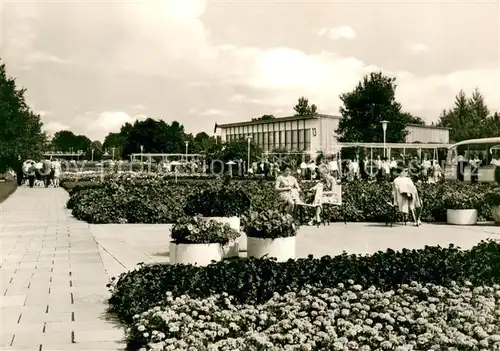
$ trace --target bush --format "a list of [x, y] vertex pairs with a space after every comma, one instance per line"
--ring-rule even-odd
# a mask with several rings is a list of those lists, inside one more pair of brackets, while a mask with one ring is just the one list
[[[160, 178], [140, 179], [128, 177], [118, 181], [112, 180], [106, 181], [97, 189], [84, 188], [72, 194], [68, 204], [69, 208], [73, 208], [73, 215], [78, 219], [94, 223], [174, 223], [176, 219], [187, 213], [192, 214], [196, 213], [211, 216], [247, 213], [249, 197], [253, 211], [263, 211], [281, 208], [283, 201], [274, 188], [274, 183], [262, 180], [230, 181], [226, 186], [219, 180], [181, 180], [177, 182]], [[491, 205], [483, 199], [487, 194], [500, 194], [500, 186], [485, 184], [473, 184], [457, 182], [447, 182], [436, 184], [422, 184], [417, 186], [423, 202], [422, 220], [429, 222], [446, 222], [446, 208], [461, 205], [461, 198], [467, 198], [470, 206], [478, 210], [479, 221], [491, 220]], [[324, 206], [323, 216], [332, 222], [345, 220], [353, 222], [386, 222], [391, 215], [391, 208], [385, 203], [391, 199], [391, 183], [371, 183], [360, 181], [343, 183], [343, 208], [336, 206]], [[315, 183], [302, 183], [301, 188], [307, 190]], [[210, 201], [210, 206], [204, 205], [203, 201]], [[307, 215], [313, 216], [313, 210], [309, 210]], [[223, 198], [227, 203], [217, 200]], [[234, 200], [230, 199], [230, 195], [234, 195]]]
[[225, 184], [217, 183], [207, 189], [200, 188], [196, 189], [187, 197], [184, 212], [188, 215], [192, 216], [197, 215], [201, 215], [205, 217], [226, 217], [239, 216], [250, 210], [251, 204], [251, 200], [243, 183]]
[[496, 284], [500, 282], [500, 244], [492, 242], [483, 242], [467, 252], [452, 245], [448, 248], [428, 247], [424, 249], [380, 252], [367, 256], [343, 254], [335, 257], [325, 256], [321, 258], [310, 257], [281, 263], [267, 259], [256, 259], [224, 261], [204, 267], [185, 265], [147, 265], [123, 274], [109, 286], [112, 294], [109, 300], [111, 310], [118, 318], [126, 323], [133, 323], [133, 316], [156, 306], [163, 306], [166, 292], [170, 292], [175, 296], [188, 295], [193, 298], [206, 298], [212, 295], [225, 293], [234, 297], [237, 303], [261, 304], [272, 298], [275, 293], [282, 294], [299, 289], [307, 285], [320, 288], [332, 288], [350, 279], [356, 284], [367, 286], [374, 286], [383, 290], [395, 289], [412, 281], [448, 286], [455, 282], [469, 281], [476, 286]]

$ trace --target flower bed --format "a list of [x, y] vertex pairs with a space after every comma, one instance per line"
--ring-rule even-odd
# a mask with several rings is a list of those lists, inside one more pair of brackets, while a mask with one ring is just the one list
[[161, 350], [330, 350], [494, 350], [500, 348], [500, 243], [482, 242], [471, 250], [464, 251], [452, 246], [448, 248], [430, 247], [419, 250], [387, 251], [365, 256], [344, 254], [336, 257], [308, 258], [279, 263], [271, 260], [226, 261], [204, 267], [180, 265], [162, 265], [144, 266], [122, 275], [110, 285], [110, 309], [127, 327], [127, 339], [131, 347]]
[[335, 288], [322, 289], [305, 287], [297, 292], [293, 292], [282, 295], [276, 294], [268, 301], [260, 305], [238, 305], [233, 298], [226, 295], [218, 295], [202, 300], [193, 299], [185, 295], [176, 298], [167, 293], [165, 307], [153, 308], [137, 316], [128, 332], [129, 342], [155, 350], [332, 350], [442, 350], [446, 349], [465, 350], [494, 350], [500, 348], [500, 330], [498, 305], [500, 301], [500, 284], [492, 287], [453, 286], [449, 288], [433, 285], [424, 286], [415, 282], [403, 285], [395, 291], [382, 291], [373, 287], [365, 288], [350, 281], [347, 286], [341, 283]]
[[[81, 189], [71, 197], [67, 207], [73, 208], [73, 215], [78, 219], [93, 223], [172, 223], [177, 218], [185, 213], [187, 198], [194, 193], [199, 193], [206, 189], [226, 188], [227, 193], [239, 189], [250, 197], [253, 211], [261, 211], [280, 208], [282, 201], [274, 188], [274, 183], [261, 180], [233, 180], [226, 184], [219, 180], [181, 180], [177, 182], [160, 178], [144, 179], [123, 176], [118, 180], [105, 181], [100, 189]], [[421, 219], [428, 222], [446, 222], [446, 209], [456, 201], [465, 200], [478, 211], [478, 221], [492, 220], [490, 204], [484, 200], [486, 195], [494, 193], [500, 194], [500, 186], [496, 185], [447, 182], [436, 184], [423, 184], [417, 186], [424, 203]], [[385, 222], [391, 215], [391, 208], [385, 203], [391, 199], [391, 185], [387, 183], [348, 182], [343, 184], [343, 209], [346, 221]], [[328, 217], [330, 221], [344, 221], [342, 209], [335, 206], [325, 206], [322, 215]], [[248, 205], [242, 200], [242, 208], [233, 209], [235, 213], [244, 213]], [[315, 183], [303, 183], [302, 187], [305, 191]]]

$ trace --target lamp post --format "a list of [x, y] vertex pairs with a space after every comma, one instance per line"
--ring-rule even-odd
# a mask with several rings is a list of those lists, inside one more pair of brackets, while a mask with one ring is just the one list
[[94, 159], [94, 150], [92, 147], [91, 152], [91, 160], [93, 163]]
[[143, 162], [143, 152], [144, 146], [142, 145], [140, 145], [141, 155], [141, 165]]
[[185, 141], [185, 145], [186, 149], [185, 147], [185, 152], [186, 162], [188, 162], [188, 149], [189, 141]]
[[112, 158], [113, 162], [115, 158], [115, 149], [117, 148], [113, 147], [112, 148]]
[[250, 162], [251, 152], [251, 144], [252, 136], [249, 135], [247, 138], [248, 143], [247, 146], [247, 174], [251, 168]]
[[381, 121], [383, 132], [383, 143], [384, 153], [384, 157], [386, 157], [386, 136], [387, 126], [389, 122], [385, 120], [384, 120], [382, 121]]

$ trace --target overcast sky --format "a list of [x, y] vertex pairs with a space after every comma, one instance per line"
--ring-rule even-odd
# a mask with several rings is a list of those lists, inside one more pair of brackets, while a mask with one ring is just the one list
[[441, 110], [452, 106], [455, 94], [462, 88], [468, 93], [479, 86], [492, 110], [500, 110], [500, 13], [498, 1], [421, 1], [373, 2], [349, 1], [261, 1], [237, 0], [221, 1], [191, 0], [107, 1], [45, 1], [21, 2], [0, 0], [2, 6], [0, 55], [8, 70], [27, 91], [28, 102], [43, 118], [46, 130], [51, 133], [65, 128], [101, 141], [109, 131], [118, 131], [122, 124], [145, 116], [180, 121], [189, 132], [211, 131], [215, 122], [222, 123], [242, 121], [265, 114], [292, 115], [297, 98], [303, 95], [318, 106], [321, 113], [338, 114], [340, 93], [352, 90], [362, 76], [376, 69], [398, 78], [397, 97], [405, 109], [424, 118], [427, 122], [436, 121]]

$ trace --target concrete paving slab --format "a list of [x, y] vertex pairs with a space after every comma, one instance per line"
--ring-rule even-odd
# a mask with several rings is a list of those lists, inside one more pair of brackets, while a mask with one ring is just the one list
[[[62, 189], [38, 189], [20, 188], [2, 204], [2, 227], [0, 233], [1, 246], [0, 275], [2, 279], [2, 293], [6, 292], [6, 296], [0, 296], [3, 325], [2, 349], [7, 346], [9, 350], [33, 350], [40, 351], [40, 345], [45, 345], [44, 350], [50, 350], [52, 345], [59, 345], [61, 350], [75, 349], [79, 350], [120, 349], [114, 341], [123, 339], [123, 332], [100, 316], [106, 310], [107, 288], [108, 277], [97, 246], [87, 224], [79, 222], [69, 217], [65, 205], [69, 195]], [[110, 330], [114, 334], [105, 338], [97, 337], [102, 344], [91, 344], [96, 338], [85, 340], [82, 336], [79, 340], [87, 344], [72, 344], [73, 333], [75, 314], [79, 311], [79, 320], [81, 329], [90, 330], [92, 325], [101, 331]], [[76, 282], [79, 295], [77, 305], [71, 295], [75, 292], [72, 281], [77, 278]], [[72, 273], [76, 273], [77, 277], [73, 278]], [[15, 341], [10, 346], [13, 336]]]
[[0, 299], [0, 307], [4, 307], [19, 306], [19, 307], [23, 306], [26, 299], [26, 295], [13, 295], [9, 296], [1, 296]]

